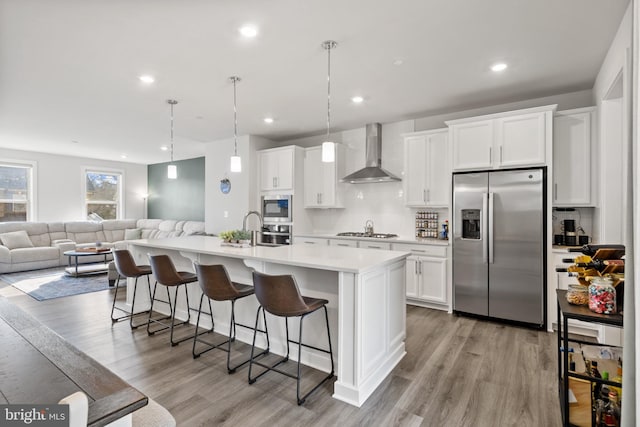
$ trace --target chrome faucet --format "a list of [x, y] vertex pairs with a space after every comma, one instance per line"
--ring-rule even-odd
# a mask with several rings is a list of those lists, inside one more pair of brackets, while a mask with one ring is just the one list
[[242, 230], [247, 232], [246, 227], [246, 222], [249, 216], [252, 215], [256, 215], [258, 218], [260, 222], [260, 232], [262, 229], [264, 224], [262, 216], [258, 211], [249, 211], [244, 217], [243, 222], [243, 226]]

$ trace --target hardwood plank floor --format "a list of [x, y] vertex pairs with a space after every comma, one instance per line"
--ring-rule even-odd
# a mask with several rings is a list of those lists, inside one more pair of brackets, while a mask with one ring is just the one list
[[[539, 426], [552, 427], [561, 425], [556, 379], [555, 334], [451, 315], [444, 312], [411, 306], [407, 307], [407, 325], [406, 356], [360, 409], [331, 398], [332, 383], [327, 384], [311, 396], [301, 408], [295, 404], [295, 381], [275, 373], [267, 374], [252, 385], [247, 385], [247, 368], [243, 367], [233, 376], [226, 373], [226, 352], [211, 351], [194, 360], [191, 356], [191, 342], [185, 342], [176, 347], [170, 347], [166, 333], [148, 337], [143, 327], [131, 332], [126, 322], [112, 324], [109, 318], [112, 290], [98, 292], [39, 302], [0, 281], [0, 293], [141, 391], [167, 408], [176, 419], [179, 426], [335, 426]], [[244, 357], [249, 347], [240, 343], [238, 350], [245, 352], [234, 357]], [[319, 373], [309, 370], [309, 379], [307, 385]]]

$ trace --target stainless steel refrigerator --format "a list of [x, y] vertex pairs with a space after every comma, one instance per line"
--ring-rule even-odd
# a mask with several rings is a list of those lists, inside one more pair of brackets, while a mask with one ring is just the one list
[[470, 314], [526, 323], [541, 327], [545, 325], [546, 264], [545, 251], [546, 236], [545, 193], [546, 175], [544, 169], [528, 169], [482, 172], [458, 173], [453, 175], [453, 270], [454, 312]]

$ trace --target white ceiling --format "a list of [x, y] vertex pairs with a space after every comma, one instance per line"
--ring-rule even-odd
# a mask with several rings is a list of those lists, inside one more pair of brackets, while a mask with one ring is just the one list
[[[169, 97], [180, 101], [175, 108], [175, 158], [180, 159], [204, 155], [204, 143], [233, 137], [233, 89], [227, 77], [238, 74], [238, 133], [259, 135], [276, 140], [323, 132], [326, 128], [326, 90], [327, 54], [320, 44], [327, 39], [337, 40], [339, 47], [332, 52], [331, 91], [332, 129], [358, 128], [369, 122], [389, 122], [591, 88], [629, 0], [327, 0], [321, 1], [285, 0], [0, 0], [0, 147], [118, 160], [149, 164], [169, 161], [169, 155], [158, 148], [169, 143]], [[237, 29], [247, 22], [259, 27], [259, 35], [253, 40], [241, 39]], [[488, 69], [495, 61], [506, 61], [510, 68], [498, 75]], [[153, 74], [157, 82], [147, 87], [138, 80], [140, 74]], [[351, 104], [351, 96], [364, 95], [364, 104]], [[267, 115], [277, 119], [271, 126], [262, 121]], [[403, 59], [403, 65], [393, 65], [396, 59]]]

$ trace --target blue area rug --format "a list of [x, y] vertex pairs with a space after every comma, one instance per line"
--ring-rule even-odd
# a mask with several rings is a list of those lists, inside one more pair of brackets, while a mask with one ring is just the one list
[[0, 279], [39, 301], [105, 290], [109, 288], [107, 276], [106, 272], [103, 274], [75, 277], [65, 275], [64, 268], [51, 268], [53, 269], [34, 270], [22, 272], [10, 273], [0, 275]]

